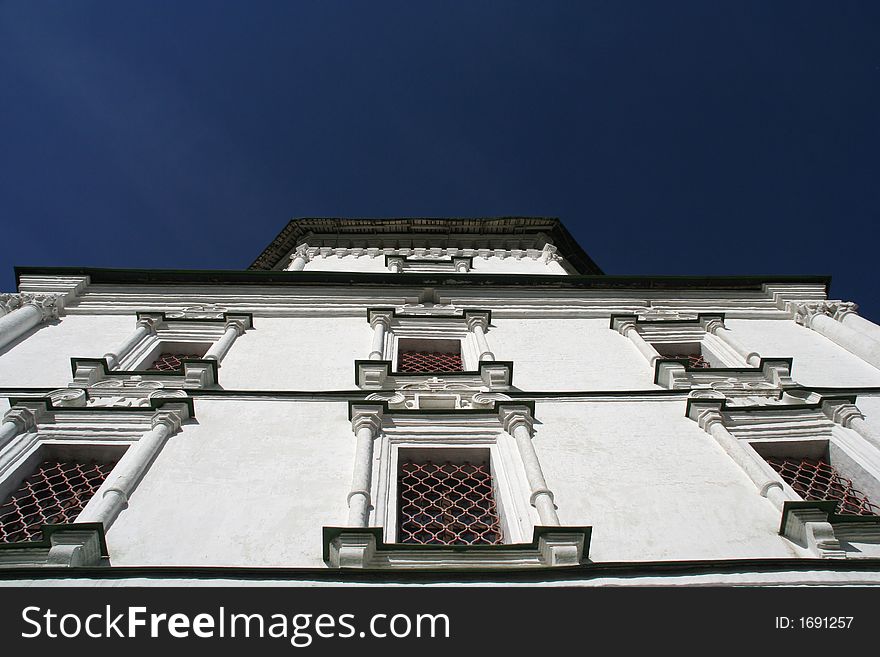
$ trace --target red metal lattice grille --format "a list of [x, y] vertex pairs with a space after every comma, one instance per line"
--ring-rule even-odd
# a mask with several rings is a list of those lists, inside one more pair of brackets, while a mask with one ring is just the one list
[[402, 465], [399, 487], [399, 543], [434, 545], [455, 545], [502, 544], [502, 534], [493, 492], [492, 480], [488, 465], [473, 464], [468, 462], [461, 464], [405, 461]]
[[114, 463], [81, 463], [73, 461], [44, 461], [0, 507], [0, 542], [7, 543], [40, 540], [42, 524], [59, 524], [71, 522], [76, 518], [112, 470]]
[[431, 373], [463, 371], [461, 354], [433, 352], [411, 351], [401, 351], [399, 355], [398, 371], [409, 373]]
[[767, 457], [766, 460], [799, 495], [806, 500], [826, 500], [837, 501], [837, 514], [860, 515], [880, 515], [880, 507], [875, 505], [860, 491], [854, 488], [850, 480], [841, 476], [833, 466], [821, 460], [808, 459]]
[[190, 354], [183, 354], [161, 353], [153, 363], [146, 369], [149, 371], [178, 371], [182, 369], [183, 365], [182, 360], [187, 359], [198, 358]]
[[689, 368], [695, 368], [699, 369], [706, 368], [711, 368], [711, 364], [701, 355], [675, 354], [673, 355], [663, 355], [664, 358], [687, 359]]

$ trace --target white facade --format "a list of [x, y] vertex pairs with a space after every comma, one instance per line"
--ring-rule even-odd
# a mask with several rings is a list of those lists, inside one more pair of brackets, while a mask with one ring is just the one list
[[[293, 568], [303, 581], [346, 582], [351, 569], [442, 575], [454, 568], [494, 572], [490, 580], [516, 582], [520, 572], [540, 569], [547, 581], [585, 583], [873, 583], [880, 580], [880, 516], [839, 514], [825, 502], [804, 499], [764, 457], [826, 460], [872, 502], [880, 502], [880, 328], [858, 317], [854, 305], [827, 299], [826, 282], [820, 278], [738, 279], [617, 278], [603, 275], [555, 220], [500, 219], [445, 225], [442, 220], [385, 220], [366, 233], [370, 221], [306, 220], [284, 231], [248, 271], [208, 277], [195, 272], [158, 272], [146, 277], [121, 271], [20, 268], [18, 293], [3, 295], [0, 333], [0, 502], [46, 458], [122, 457], [75, 520], [43, 532], [43, 540], [0, 546], [0, 573], [36, 567], [80, 568], [99, 583], [101, 568], [131, 568], [132, 581], [150, 580], [153, 566], [195, 567], [211, 567], [218, 581], [236, 580], [224, 567], [265, 567], [268, 582]], [[440, 460], [482, 459], [487, 463], [502, 534], [499, 545], [407, 545], [400, 540], [400, 463], [429, 454]], [[462, 361], [461, 373], [401, 372], [403, 351], [446, 350]], [[160, 352], [187, 356], [179, 372], [145, 371]], [[695, 368], [666, 354], [702, 356], [709, 368]], [[617, 580], [622, 563], [635, 574]]]

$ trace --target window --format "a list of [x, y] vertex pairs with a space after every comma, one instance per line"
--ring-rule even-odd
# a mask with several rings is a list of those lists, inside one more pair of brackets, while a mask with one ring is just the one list
[[398, 342], [398, 359], [396, 371], [407, 373], [443, 373], [464, 371], [462, 359], [460, 340], [429, 339], [416, 339], [400, 338]]
[[750, 446], [763, 458], [792, 490], [805, 501], [833, 501], [837, 503], [836, 515], [880, 516], [880, 506], [870, 501], [878, 489], [877, 481], [833, 441], [821, 440], [771, 440], [750, 442]]
[[35, 541], [42, 537], [41, 525], [73, 522], [107, 477], [117, 460], [90, 460], [86, 457], [61, 459], [55, 458], [41, 461], [30, 475], [24, 478], [0, 506], [0, 543], [11, 543]]
[[696, 368], [701, 369], [715, 367], [724, 367], [725, 365], [717, 360], [700, 342], [695, 342], [691, 343], [652, 343], [652, 345], [663, 358], [686, 359], [690, 368]]
[[502, 534], [487, 453], [485, 458], [477, 460], [416, 458], [406, 457], [400, 463], [400, 471], [398, 476], [399, 542], [424, 545], [455, 545], [502, 544]]
[[880, 507], [874, 504], [860, 491], [854, 488], [852, 481], [840, 475], [836, 468], [823, 460], [797, 457], [767, 457], [766, 460], [780, 475], [804, 500], [837, 501], [836, 513], [842, 515], [880, 515]]
[[136, 369], [146, 371], [177, 372], [183, 369], [183, 359], [202, 359], [211, 345], [200, 343], [173, 343], [159, 342]]

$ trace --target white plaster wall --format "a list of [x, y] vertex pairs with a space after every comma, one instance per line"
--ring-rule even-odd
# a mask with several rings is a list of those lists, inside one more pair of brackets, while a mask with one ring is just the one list
[[254, 317], [254, 328], [239, 337], [221, 363], [218, 382], [226, 389], [276, 390], [356, 390], [354, 379], [354, 360], [368, 358], [373, 333], [367, 321], [365, 310], [363, 317], [327, 318], [278, 318]]
[[631, 341], [610, 328], [608, 319], [494, 319], [487, 338], [496, 360], [514, 360], [514, 386], [524, 390], [570, 391], [583, 390], [640, 390], [660, 388], [653, 384], [653, 370]]
[[0, 386], [65, 387], [72, 377], [70, 357], [101, 357], [128, 337], [136, 328], [136, 319], [133, 315], [69, 315], [56, 322], [42, 324], [14, 342], [0, 350]]
[[801, 384], [835, 387], [856, 386], [880, 386], [880, 371], [823, 336], [790, 320], [739, 320], [732, 319], [724, 322], [742, 344], [756, 350], [764, 357], [794, 357], [792, 377]]
[[711, 437], [685, 416], [684, 400], [650, 402], [537, 402], [536, 411], [537, 424], [534, 442], [549, 487], [554, 491], [561, 524], [593, 526], [591, 558], [597, 561], [685, 559], [715, 559], [807, 556], [801, 550], [777, 535], [781, 516]]
[[864, 415], [866, 421], [875, 432], [880, 436], [880, 395], [868, 395], [860, 394], [857, 398], [856, 404], [859, 409]]
[[128, 508], [122, 512], [107, 536], [113, 565], [207, 565], [323, 567], [321, 527], [344, 524], [347, 512], [346, 496], [350, 487], [355, 444], [345, 403], [211, 400], [199, 399], [195, 403], [197, 421], [170, 438], [134, 492]]

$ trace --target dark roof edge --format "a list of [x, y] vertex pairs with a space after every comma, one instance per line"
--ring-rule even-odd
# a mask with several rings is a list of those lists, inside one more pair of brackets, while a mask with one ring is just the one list
[[763, 284], [798, 284], [823, 285], [830, 292], [831, 276], [752, 275], [746, 276], [643, 276], [573, 275], [493, 274], [403, 274], [385, 273], [242, 270], [179, 270], [73, 267], [15, 266], [16, 286], [23, 275], [68, 276], [89, 276], [92, 284], [229, 284], [264, 285], [362, 285], [412, 287], [431, 287], [456, 285], [485, 286], [525, 286], [571, 288], [617, 289], [737, 289], [760, 290]]
[[355, 583], [364, 582], [385, 583], [474, 581], [479, 582], [535, 582], [597, 579], [603, 577], [631, 578], [636, 584], [639, 577], [714, 575], [781, 572], [790, 573], [880, 572], [880, 558], [868, 558], [844, 560], [809, 558], [776, 558], [658, 561], [589, 562], [579, 565], [516, 569], [475, 568], [471, 569], [414, 568], [405, 570], [357, 569], [342, 570], [320, 567], [153, 566], [67, 567], [0, 567], [0, 580], [43, 579], [61, 578], [65, 579], [180, 578], [262, 580], [315, 580], [325, 582]]
[[[291, 219], [247, 268], [255, 270], [272, 270], [284, 256], [296, 247], [300, 239], [311, 232], [310, 222], [337, 222], [342, 228], [361, 222], [372, 222], [383, 229], [394, 222], [406, 227], [405, 232], [416, 235], [421, 234], [439, 236], [436, 230], [418, 230], [418, 222], [441, 222], [453, 226], [458, 223], [478, 224], [484, 221], [487, 226], [505, 222], [510, 224], [510, 236], [515, 238], [517, 228], [524, 233], [537, 233], [546, 231], [536, 226], [522, 226], [526, 224], [550, 223], [545, 229], [561, 257], [580, 274], [603, 274], [602, 270], [587, 254], [559, 218], [539, 216], [499, 216], [495, 217], [335, 217], [303, 217]], [[363, 232], [346, 233], [340, 230], [337, 234], [364, 238]], [[499, 236], [504, 234], [493, 231], [485, 235]], [[384, 233], [391, 234], [390, 230], [377, 231], [376, 235]]]

